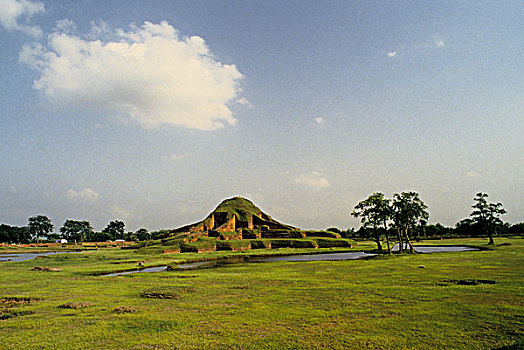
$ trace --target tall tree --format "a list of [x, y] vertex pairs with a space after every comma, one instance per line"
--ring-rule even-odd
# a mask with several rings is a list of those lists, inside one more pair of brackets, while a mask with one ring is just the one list
[[124, 237], [125, 231], [125, 226], [124, 222], [117, 220], [115, 220], [110, 222], [102, 232], [108, 233], [112, 238], [113, 239], [121, 239]]
[[53, 225], [48, 217], [43, 215], [37, 215], [39, 216], [30, 217], [28, 220], [28, 228], [30, 233], [32, 237], [36, 238], [38, 243], [42, 236], [46, 235], [52, 231], [54, 226]]
[[389, 235], [387, 229], [387, 223], [390, 219], [392, 210], [391, 207], [391, 201], [385, 198], [383, 193], [377, 192], [372, 194], [366, 199], [357, 204], [351, 214], [352, 215], [358, 218], [359, 217], [363, 226], [372, 228], [374, 233], [374, 237], [378, 250], [382, 252], [382, 247], [380, 243], [380, 232], [379, 227], [383, 226], [386, 236], [388, 251], [391, 254], [391, 250], [389, 242]]
[[404, 248], [404, 244], [407, 244], [410, 248], [410, 252], [413, 252], [413, 246], [410, 241], [409, 231], [414, 229], [415, 226], [420, 224], [423, 220], [425, 221], [430, 217], [426, 209], [428, 208], [420, 198], [417, 192], [410, 192], [403, 192], [399, 194], [398, 193], [394, 194], [393, 203], [393, 218], [395, 226], [397, 229], [398, 238], [399, 240], [400, 252], [402, 252]]
[[66, 239], [71, 240], [75, 242], [79, 241], [83, 242], [86, 238], [86, 237], [90, 237], [93, 233], [93, 229], [91, 225], [88, 221], [83, 221], [69, 220], [68, 218], [60, 229], [60, 231]]
[[496, 233], [496, 227], [502, 224], [502, 220], [498, 217], [506, 213], [506, 210], [502, 206], [501, 202], [493, 203], [487, 202], [488, 194], [480, 192], [474, 197], [475, 204], [472, 206], [473, 210], [470, 215], [474, 223], [476, 223], [480, 226], [483, 231], [483, 233], [488, 235], [489, 239], [488, 245], [494, 245], [493, 233]]

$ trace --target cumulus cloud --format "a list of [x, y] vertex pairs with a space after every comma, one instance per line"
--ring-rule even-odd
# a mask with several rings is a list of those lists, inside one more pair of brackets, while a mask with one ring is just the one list
[[314, 121], [318, 124], [324, 124], [327, 120], [325, 118], [321, 117], [318, 117], [314, 118]]
[[318, 190], [326, 188], [330, 186], [328, 180], [324, 177], [322, 173], [318, 171], [314, 171], [299, 175], [293, 179], [295, 183], [309, 187]]
[[78, 191], [71, 189], [67, 191], [66, 196], [70, 199], [75, 199], [87, 201], [95, 201], [99, 198], [99, 193], [89, 188], [85, 188]]
[[45, 12], [44, 4], [40, 2], [34, 2], [26, 0], [0, 0], [0, 25], [7, 30], [12, 31], [17, 30], [36, 38], [42, 35], [41, 29], [37, 26], [24, 25], [19, 23], [21, 17], [24, 17], [29, 20], [33, 15]]
[[[52, 103], [106, 111], [124, 120], [133, 120], [145, 127], [156, 127], [167, 124], [177, 125], [192, 129], [213, 130], [229, 125], [234, 125], [237, 121], [227, 104], [239, 99], [240, 89], [238, 85], [243, 76], [234, 65], [228, 65], [217, 61], [201, 37], [193, 36], [180, 38], [177, 30], [165, 21], [158, 24], [146, 22], [140, 27], [131, 26], [129, 30], [117, 29], [108, 34], [108, 28], [98, 28], [87, 36], [74, 35], [69, 32], [73, 26], [70, 21], [63, 21], [57, 26], [57, 30], [48, 36], [47, 46], [36, 44], [23, 46], [19, 59], [38, 71], [41, 75], [34, 83], [34, 88], [42, 91]], [[110, 39], [92, 38], [93, 33], [100, 33], [105, 32], [101, 37]]]
[[390, 57], [395, 57], [397, 55], [397, 51], [391, 51], [389, 52], [388, 52], [387, 56]]
[[121, 219], [127, 219], [131, 217], [131, 213], [123, 208], [115, 205], [113, 205], [112, 208], [112, 214]]

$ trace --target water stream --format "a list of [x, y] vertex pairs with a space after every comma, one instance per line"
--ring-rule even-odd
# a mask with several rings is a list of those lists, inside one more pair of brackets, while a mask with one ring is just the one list
[[0, 262], [18, 262], [36, 259], [38, 257], [42, 256], [46, 256], [60, 254], [81, 253], [81, 251], [60, 251], [56, 252], [36, 253], [28, 253], [6, 254], [0, 254]]

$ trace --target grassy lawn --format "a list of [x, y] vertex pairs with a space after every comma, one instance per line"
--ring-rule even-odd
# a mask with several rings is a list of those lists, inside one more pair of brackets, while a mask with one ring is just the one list
[[[495, 349], [510, 346], [515, 349], [524, 344], [524, 239], [497, 239], [495, 243], [510, 243], [484, 251], [385, 256], [367, 260], [299, 262], [246, 263], [211, 269], [138, 274], [115, 277], [101, 277], [93, 274], [134, 268], [140, 260], [148, 267], [182, 261], [231, 255], [312, 251], [307, 249], [258, 250], [243, 252], [188, 253], [167, 255], [150, 254], [145, 250], [100, 249], [77, 254], [44, 257], [33, 261], [0, 263], [0, 349], [320, 349], [407, 349]], [[486, 240], [464, 239], [422, 242], [416, 244], [463, 244], [485, 246]], [[376, 249], [374, 242], [360, 242], [351, 250]], [[30, 271], [34, 266], [58, 267], [62, 272]]]

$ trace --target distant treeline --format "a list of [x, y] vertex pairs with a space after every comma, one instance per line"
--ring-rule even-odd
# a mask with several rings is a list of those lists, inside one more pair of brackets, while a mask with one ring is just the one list
[[37, 242], [55, 242], [64, 239], [71, 243], [74, 242], [99, 242], [112, 241], [120, 239], [127, 241], [143, 241], [165, 237], [169, 232], [169, 230], [159, 230], [150, 232], [146, 229], [142, 228], [134, 232], [126, 231], [125, 232], [123, 222], [119, 221], [112, 221], [103, 231], [94, 231], [91, 227], [90, 223], [86, 221], [79, 221], [67, 220], [65, 224], [60, 228], [59, 233], [49, 231], [37, 235], [31, 225], [19, 227], [4, 224], [0, 224], [0, 243], [26, 244]]
[[[414, 239], [433, 238], [478, 237], [486, 237], [483, 227], [477, 223], [473, 223], [471, 219], [465, 219], [456, 224], [455, 227], [446, 227], [439, 223], [413, 227]], [[339, 233], [343, 238], [372, 239], [375, 234], [375, 229], [363, 226], [356, 230], [352, 228], [344, 230], [334, 227], [327, 228], [327, 231]], [[524, 235], [524, 222], [514, 224], [504, 223], [496, 226], [496, 235], [500, 236], [513, 235]], [[389, 228], [388, 233], [393, 236], [396, 232], [396, 228]], [[382, 227], [380, 230], [383, 231]]]

